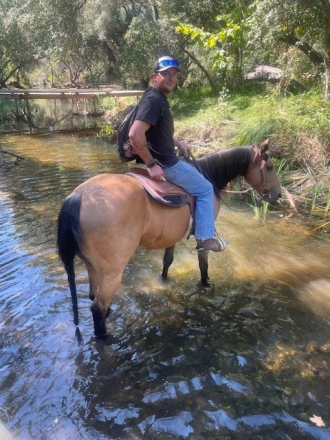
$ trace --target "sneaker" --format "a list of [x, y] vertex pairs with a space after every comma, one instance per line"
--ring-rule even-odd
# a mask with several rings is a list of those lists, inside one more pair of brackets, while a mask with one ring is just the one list
[[222, 251], [228, 246], [229, 242], [228, 240], [225, 240], [220, 237], [216, 231], [214, 238], [203, 240], [195, 240], [197, 241], [197, 245], [196, 249], [198, 253], [208, 253], [209, 251], [220, 252]]

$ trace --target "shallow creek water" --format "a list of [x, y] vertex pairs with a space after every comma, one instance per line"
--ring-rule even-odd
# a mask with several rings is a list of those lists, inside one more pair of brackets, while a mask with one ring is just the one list
[[[199, 282], [199, 269], [192, 239], [178, 244], [167, 283], [160, 279], [163, 252], [138, 250], [128, 265], [107, 322], [114, 340], [107, 342], [94, 339], [86, 270], [80, 262], [76, 264], [79, 311], [84, 344], [81, 348], [75, 342], [71, 300], [65, 274], [56, 254], [55, 242], [57, 216], [63, 199], [81, 182], [100, 172], [124, 172], [127, 166], [119, 162], [112, 147], [99, 138], [83, 138], [54, 134], [38, 136], [5, 136], [0, 139], [3, 149], [25, 157], [17, 166], [8, 155], [0, 172], [0, 417], [18, 440], [161, 439], [330, 439], [330, 247], [328, 238], [317, 236], [296, 219], [283, 220], [278, 213], [270, 214], [264, 224], [253, 218], [252, 211], [237, 213], [223, 206], [217, 221], [218, 231], [232, 243], [223, 253], [209, 255], [211, 288], [203, 288]], [[310, 420], [315, 414], [326, 424], [320, 427]]]

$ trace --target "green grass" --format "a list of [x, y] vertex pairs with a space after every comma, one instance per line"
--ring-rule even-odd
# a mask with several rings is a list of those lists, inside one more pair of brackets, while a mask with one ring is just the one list
[[182, 89], [170, 95], [171, 106], [178, 124], [188, 124], [198, 118], [200, 123], [208, 123], [210, 114], [215, 123], [220, 123], [224, 119], [237, 121], [236, 142], [240, 144], [255, 142], [265, 137], [278, 138], [284, 135], [292, 135], [297, 132], [303, 132], [313, 136], [320, 136], [325, 142], [330, 135], [330, 103], [323, 100], [321, 91], [313, 91], [299, 95], [284, 97], [257, 95], [247, 95], [227, 96], [225, 100], [221, 99], [220, 95], [214, 96], [209, 89]]
[[[323, 230], [329, 230], [330, 194], [329, 184], [330, 180], [330, 102], [323, 99], [322, 90], [313, 90], [306, 93], [294, 96], [278, 97], [273, 94], [263, 95], [240, 95], [227, 97], [226, 101], [219, 97], [211, 99], [208, 94], [203, 102], [203, 95], [199, 94], [194, 98], [200, 99], [199, 108], [193, 116], [187, 115], [179, 120], [179, 127], [185, 126], [190, 135], [195, 132], [196, 139], [206, 126], [212, 138], [212, 127], [214, 128], [212, 141], [215, 147], [219, 146], [217, 128], [221, 127], [220, 135], [224, 145], [228, 147], [234, 145], [244, 145], [257, 142], [266, 138], [270, 138], [270, 151], [279, 176], [291, 196], [286, 205], [290, 211], [293, 202], [298, 212], [302, 213], [307, 221]], [[264, 218], [264, 212], [257, 212], [259, 218]], [[194, 96], [190, 94], [188, 99], [193, 100]], [[199, 137], [199, 143], [204, 142]]]

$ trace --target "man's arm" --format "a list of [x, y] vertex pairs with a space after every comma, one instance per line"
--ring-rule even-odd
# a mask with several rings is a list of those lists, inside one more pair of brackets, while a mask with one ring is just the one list
[[163, 178], [164, 174], [163, 170], [154, 160], [152, 156], [148, 147], [146, 135], [147, 130], [150, 128], [150, 124], [139, 120], [135, 120], [132, 125], [129, 132], [129, 139], [133, 149], [137, 155], [141, 158], [148, 168], [148, 172], [151, 177], [159, 180]]
[[139, 120], [135, 120], [132, 125], [129, 131], [129, 139], [135, 153], [140, 156], [144, 163], [148, 165], [153, 159], [151, 154], [147, 145], [146, 132], [150, 128], [150, 124]]

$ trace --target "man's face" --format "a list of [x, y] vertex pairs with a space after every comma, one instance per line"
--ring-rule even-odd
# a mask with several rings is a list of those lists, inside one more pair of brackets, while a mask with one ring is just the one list
[[166, 95], [173, 91], [177, 83], [177, 77], [178, 73], [176, 68], [172, 67], [161, 72], [159, 72], [153, 73], [153, 86]]

